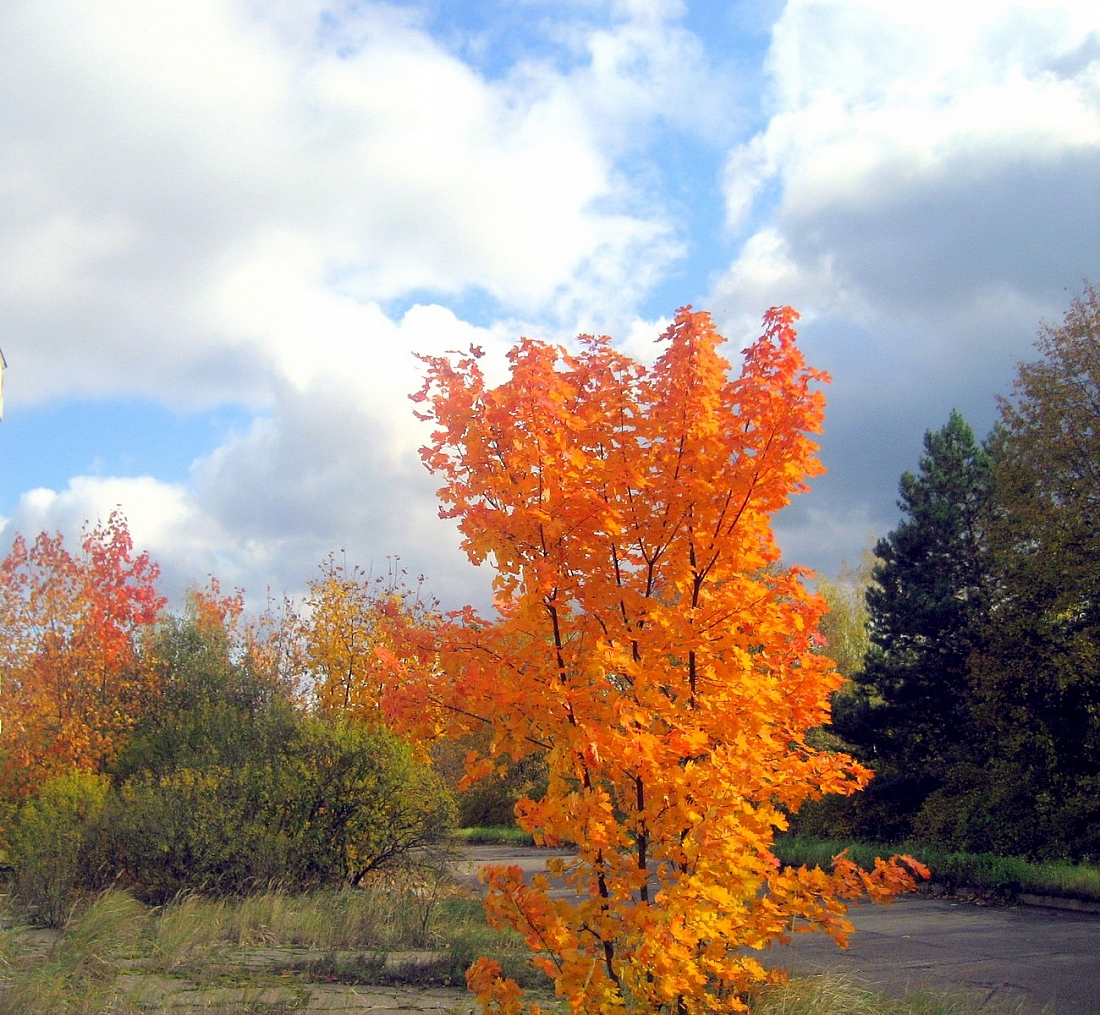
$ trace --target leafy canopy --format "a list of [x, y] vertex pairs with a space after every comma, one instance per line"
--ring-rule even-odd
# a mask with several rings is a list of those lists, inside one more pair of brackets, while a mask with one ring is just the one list
[[1100, 857], [1100, 449], [1100, 291], [1088, 284], [1059, 324], [1041, 328], [1037, 347], [1041, 358], [1019, 365], [1011, 398], [1001, 399], [1001, 421], [993, 437], [995, 514], [989, 529], [998, 599], [986, 622], [988, 644], [972, 670], [986, 755], [954, 832], [980, 848], [1038, 856]]
[[142, 636], [155, 622], [166, 603], [154, 589], [159, 570], [146, 553], [135, 554], [125, 519], [115, 511], [105, 524], [83, 530], [78, 551], [70, 552], [60, 534], [41, 533], [32, 545], [18, 535], [10, 553], [0, 564], [0, 671], [5, 675], [0, 711], [3, 721], [3, 784], [7, 793], [26, 795], [51, 776], [74, 768], [101, 773], [114, 757], [157, 686], [157, 674], [140, 652]]

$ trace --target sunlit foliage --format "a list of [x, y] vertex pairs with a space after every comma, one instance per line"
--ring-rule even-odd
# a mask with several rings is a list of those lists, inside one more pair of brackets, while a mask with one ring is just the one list
[[[617, 352], [607, 338], [583, 337], [576, 353], [525, 338], [509, 354], [511, 377], [497, 388], [485, 383], [478, 349], [453, 357], [425, 357], [427, 380], [417, 397], [437, 427], [423, 460], [442, 480], [443, 515], [458, 518], [469, 558], [496, 568], [496, 619], [467, 612], [444, 633], [438, 655], [415, 668], [391, 659], [403, 680], [387, 706], [394, 717], [419, 735], [491, 726], [489, 751], [469, 761], [469, 778], [542, 751], [550, 769], [546, 795], [517, 805], [519, 824], [543, 843], [576, 843], [578, 859], [553, 868], [574, 890], [570, 898], [551, 896], [545, 879], [526, 885], [515, 868], [490, 873], [489, 913], [522, 931], [574, 1012], [663, 1011], [685, 1013], [743, 1010], [743, 992], [772, 976], [750, 954], [797, 929], [822, 929], [842, 941], [848, 929], [841, 898], [888, 898], [912, 880], [900, 865], [881, 863], [867, 876], [841, 858], [834, 869], [781, 869], [770, 850], [772, 837], [803, 802], [826, 793], [852, 793], [866, 782], [867, 772], [845, 755], [816, 750], [806, 734], [828, 720], [829, 696], [842, 680], [818, 644], [823, 602], [803, 585], [804, 571], [781, 568], [770, 519], [820, 469], [811, 437], [823, 418], [822, 374], [807, 367], [795, 343], [793, 310], [771, 310], [763, 337], [744, 352], [741, 373], [731, 378], [709, 315], [684, 309], [664, 335], [664, 351], [651, 370]], [[468, 977], [487, 1012], [527, 1011], [517, 986], [484, 961]]]

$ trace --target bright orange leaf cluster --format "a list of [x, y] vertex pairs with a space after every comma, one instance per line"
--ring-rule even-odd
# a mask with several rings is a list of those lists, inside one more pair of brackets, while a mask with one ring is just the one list
[[[489, 915], [522, 931], [574, 1012], [662, 1011], [688, 1013], [744, 1010], [744, 993], [770, 976], [750, 954], [798, 929], [821, 929], [841, 939], [848, 928], [841, 899], [891, 894], [913, 883], [907, 869], [892, 862], [865, 876], [842, 862], [836, 871], [781, 869], [770, 849], [774, 834], [806, 799], [860, 789], [869, 775], [847, 756], [815, 750], [806, 733], [829, 720], [829, 695], [841, 682], [830, 661], [816, 650], [823, 603], [803, 585], [804, 571], [781, 568], [769, 520], [820, 469], [811, 437], [822, 421], [824, 375], [807, 367], [795, 343], [792, 309], [769, 311], [763, 337], [744, 352], [741, 374], [731, 378], [709, 315], [679, 310], [652, 370], [617, 352], [607, 338], [582, 337], [578, 353], [524, 339], [510, 352], [511, 377], [497, 388], [486, 385], [477, 350], [454, 357], [425, 357], [426, 383], [415, 397], [438, 426], [423, 461], [444, 479], [442, 515], [457, 518], [469, 557], [495, 567], [498, 618], [488, 621], [468, 610], [452, 624], [432, 665], [402, 666], [400, 686], [386, 699], [390, 717], [417, 736], [491, 723], [492, 743], [488, 758], [470, 758], [471, 777], [536, 751], [547, 754], [551, 780], [545, 798], [520, 802], [518, 821], [542, 843], [576, 843], [579, 857], [550, 872], [575, 889], [570, 899], [551, 898], [546, 880], [524, 885], [517, 868], [490, 872]], [[482, 961], [469, 974], [487, 1012], [526, 1011], [520, 991]]]
[[113, 513], [106, 524], [83, 531], [79, 553], [69, 553], [61, 536], [42, 533], [31, 546], [19, 535], [9, 555], [0, 564], [0, 672], [5, 674], [0, 709], [3, 719], [0, 743], [4, 785], [14, 792], [29, 793], [48, 776], [75, 768], [101, 772], [115, 754], [157, 682], [155, 668], [139, 653], [140, 634], [155, 622], [165, 602], [154, 590], [159, 571], [145, 553], [134, 555], [131, 538], [122, 515]]

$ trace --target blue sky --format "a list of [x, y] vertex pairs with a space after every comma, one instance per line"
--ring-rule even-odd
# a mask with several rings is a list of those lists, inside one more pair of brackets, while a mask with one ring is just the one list
[[956, 406], [983, 433], [1043, 320], [1058, 322], [1084, 278], [1100, 278], [1100, 22], [1095, 1], [914, 5], [885, 0], [752, 0], [729, 4], [666, 0], [409, 0], [399, 3], [249, 0], [39, 0], [0, 6], [0, 343], [9, 363], [0, 436], [0, 543], [45, 529], [72, 534], [121, 506], [138, 543], [160, 562], [173, 597], [213, 575], [256, 596], [298, 592], [330, 550], [379, 571], [393, 555], [451, 605], [484, 600], [488, 581], [465, 562], [415, 453], [424, 436], [404, 396], [418, 385], [413, 355], [481, 343], [497, 361], [521, 333], [568, 342], [578, 331], [606, 331], [643, 359], [674, 309], [688, 303], [710, 310], [735, 352], [772, 304], [796, 306], [808, 359], [833, 374], [822, 455], [829, 472], [776, 521], [787, 559], [831, 573], [895, 525], [897, 477], [916, 463], [924, 430], [941, 426]]

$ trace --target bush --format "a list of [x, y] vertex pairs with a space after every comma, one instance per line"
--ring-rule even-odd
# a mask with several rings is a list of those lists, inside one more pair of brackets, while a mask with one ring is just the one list
[[236, 893], [285, 875], [287, 844], [249, 784], [248, 774], [214, 766], [206, 770], [181, 769], [161, 777], [146, 773], [128, 780], [112, 799], [110, 807], [114, 862], [124, 881], [146, 902], [163, 902], [185, 889]]
[[455, 819], [453, 798], [438, 776], [414, 760], [410, 747], [391, 733], [355, 722], [304, 713], [293, 700], [288, 687], [253, 666], [249, 655], [236, 650], [228, 630], [202, 623], [196, 615], [167, 621], [159, 627], [153, 648], [164, 670], [164, 691], [156, 707], [144, 714], [113, 770], [119, 788], [111, 803], [112, 853], [116, 867], [141, 898], [159, 903], [186, 889], [238, 894], [273, 881], [296, 888], [359, 880], [366, 872], [431, 847], [447, 837]]
[[16, 896], [34, 918], [51, 927], [61, 926], [68, 917], [78, 890], [83, 887], [92, 887], [104, 873], [101, 846], [102, 820], [110, 782], [103, 776], [78, 771], [50, 778], [19, 810], [12, 835], [11, 858], [15, 871], [14, 888]]
[[414, 761], [410, 748], [390, 733], [313, 718], [302, 718], [293, 738], [268, 762], [256, 758], [240, 769], [214, 764], [201, 769], [181, 768], [165, 774], [141, 773], [127, 778], [111, 801], [112, 856], [125, 881], [144, 901], [163, 902], [185, 889], [237, 895], [276, 881], [294, 889], [361, 880], [368, 871], [422, 854], [446, 840], [455, 821], [454, 799], [437, 774]]
[[304, 727], [299, 773], [294, 780], [298, 800], [294, 828], [294, 868], [300, 878], [314, 873], [330, 880], [341, 877], [355, 885], [370, 871], [390, 863], [411, 859], [448, 841], [457, 817], [453, 795], [437, 772], [416, 761], [408, 744], [384, 729], [369, 729], [356, 722], [315, 718]]

